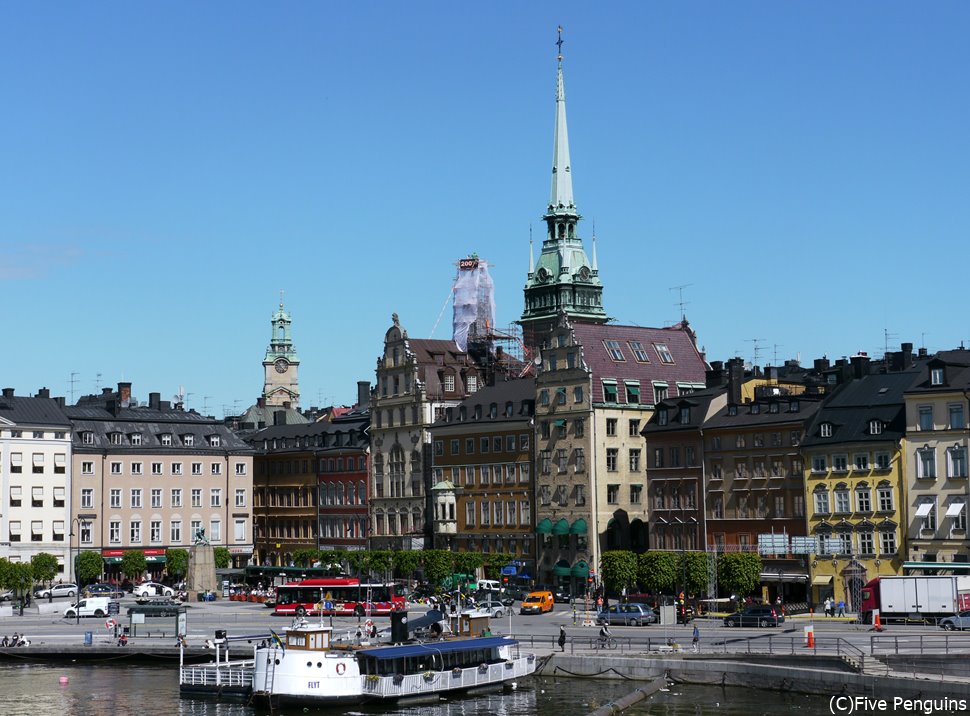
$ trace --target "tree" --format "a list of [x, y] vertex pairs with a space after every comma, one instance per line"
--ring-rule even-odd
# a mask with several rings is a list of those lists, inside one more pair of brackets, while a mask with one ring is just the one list
[[306, 568], [312, 566], [314, 562], [316, 562], [319, 556], [319, 550], [308, 548], [294, 550], [292, 557], [295, 564], [297, 566]]
[[0, 557], [0, 589], [14, 589], [13, 578], [12, 563], [5, 558]]
[[166, 549], [166, 570], [169, 576], [174, 579], [184, 577], [187, 573], [189, 558], [188, 550], [177, 548]]
[[482, 555], [479, 553], [473, 553], [481, 556], [484, 560], [483, 564], [484, 572], [486, 578], [496, 579], [500, 576], [501, 568], [511, 563], [514, 559], [511, 554], [497, 553], [490, 553]]
[[22, 597], [29, 592], [33, 584], [33, 569], [31, 564], [27, 562], [12, 562], [10, 565], [10, 586], [18, 596]]
[[370, 558], [369, 563], [370, 569], [382, 579], [386, 579], [387, 573], [391, 570], [392, 560], [391, 552], [386, 550], [376, 550], [370, 552]]
[[40, 582], [45, 582], [49, 583], [53, 580], [57, 573], [58, 563], [57, 558], [53, 555], [45, 552], [41, 552], [32, 556], [30, 561], [33, 572], [34, 579]]
[[370, 565], [370, 553], [365, 551], [347, 551], [346, 558], [352, 574], [363, 579], [367, 577]]
[[637, 581], [650, 592], [660, 592], [671, 589], [674, 585], [678, 575], [677, 555], [671, 552], [651, 550], [639, 555], [637, 570]]
[[478, 552], [455, 552], [453, 560], [454, 570], [459, 573], [466, 574], [476, 574], [478, 569], [487, 563], [486, 556]]
[[144, 553], [140, 550], [127, 550], [123, 553], [120, 567], [121, 571], [125, 576], [133, 581], [139, 579], [146, 569], [147, 563]]
[[409, 550], [396, 550], [391, 552], [391, 559], [396, 574], [407, 579], [412, 579], [416, 570], [421, 563], [422, 553], [417, 551]]
[[334, 550], [321, 550], [317, 555], [323, 569], [329, 574], [339, 573], [343, 568], [342, 560], [338, 552]]
[[604, 585], [608, 591], [617, 592], [635, 583], [637, 579], [637, 555], [631, 551], [623, 550], [612, 550], [601, 553], [601, 574]]
[[435, 585], [440, 585], [454, 570], [454, 553], [446, 550], [425, 550], [422, 554], [422, 560], [424, 567], [425, 575], [429, 582]]
[[103, 559], [99, 553], [94, 551], [82, 551], [77, 555], [76, 571], [76, 575], [80, 584], [86, 584], [100, 578], [104, 570], [104, 566]]
[[213, 553], [214, 561], [216, 568], [223, 569], [228, 568], [231, 564], [231, 555], [227, 547], [222, 546], [214, 547]]
[[739, 596], [746, 596], [756, 588], [760, 582], [760, 577], [762, 566], [760, 555], [753, 553], [725, 553], [719, 555], [717, 563], [719, 586], [729, 593]]
[[679, 555], [677, 571], [678, 575], [678, 580], [687, 594], [698, 596], [707, 590], [709, 578], [708, 571], [708, 554], [703, 552], [684, 552]]

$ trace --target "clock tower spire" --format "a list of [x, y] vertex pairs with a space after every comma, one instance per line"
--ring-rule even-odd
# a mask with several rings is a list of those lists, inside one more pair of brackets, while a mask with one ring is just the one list
[[520, 321], [526, 346], [533, 349], [541, 346], [542, 336], [556, 324], [562, 314], [579, 321], [605, 323], [608, 319], [602, 304], [602, 287], [595, 262], [591, 264], [577, 230], [581, 218], [574, 200], [567, 126], [563, 72], [562, 31], [561, 25], [558, 30], [556, 106], [551, 190], [549, 204], [543, 217], [547, 231], [538, 260], [533, 267], [531, 259], [525, 287], [525, 307]]
[[272, 330], [271, 339], [263, 361], [264, 373], [264, 386], [262, 396], [268, 406], [282, 406], [288, 402], [293, 409], [299, 408], [298, 366], [300, 362], [291, 338], [292, 317], [285, 309], [283, 301], [283, 292], [281, 289], [279, 308], [271, 317]]

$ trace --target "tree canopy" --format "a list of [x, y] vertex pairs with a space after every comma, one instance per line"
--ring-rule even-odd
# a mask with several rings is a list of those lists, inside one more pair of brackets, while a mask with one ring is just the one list
[[228, 568], [231, 564], [231, 555], [228, 548], [223, 546], [214, 547], [213, 554], [214, 562], [216, 568], [223, 569]]
[[141, 575], [146, 571], [147, 563], [143, 550], [127, 550], [123, 553], [120, 568], [121, 572], [130, 579], [135, 580], [140, 579]]
[[739, 596], [749, 595], [759, 584], [762, 565], [760, 555], [753, 553], [725, 553], [718, 556], [718, 577], [719, 587], [729, 593]]
[[638, 565], [637, 555], [631, 551], [625, 550], [612, 550], [601, 553], [601, 576], [606, 589], [613, 592], [617, 592], [636, 583], [637, 579]]
[[76, 574], [79, 584], [83, 585], [97, 580], [102, 574], [104, 570], [104, 564], [103, 559], [99, 553], [95, 551], [82, 551], [77, 555], [76, 570]]
[[183, 577], [187, 574], [189, 558], [188, 550], [179, 548], [171, 548], [166, 551], [166, 572], [173, 578]]
[[41, 552], [32, 556], [30, 561], [33, 572], [34, 579], [41, 582], [51, 582], [57, 574], [58, 564], [58, 560], [54, 555], [45, 552]]

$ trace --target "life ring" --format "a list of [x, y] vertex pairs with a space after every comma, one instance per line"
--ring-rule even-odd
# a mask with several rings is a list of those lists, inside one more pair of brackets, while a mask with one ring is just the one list
[[342, 663], [343, 662], [338, 662], [336, 665], [336, 673], [339, 675], [343, 675], [346, 669], [346, 664]]
[[375, 623], [370, 619], [369, 619], [364, 622], [364, 625], [369, 632], [373, 627]]
[[112, 618], [110, 618], [106, 620], [105, 625], [106, 629], [111, 630], [112, 630], [117, 626], [117, 622]]

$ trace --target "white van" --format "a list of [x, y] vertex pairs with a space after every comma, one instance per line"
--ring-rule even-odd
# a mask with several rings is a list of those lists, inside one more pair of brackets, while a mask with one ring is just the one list
[[92, 617], [105, 617], [109, 612], [109, 605], [112, 600], [108, 597], [89, 597], [67, 607], [64, 612], [64, 616], [70, 618], [94, 616]]
[[501, 591], [501, 586], [499, 581], [495, 580], [482, 579], [478, 581], [478, 590], [482, 592], [497, 592]]

